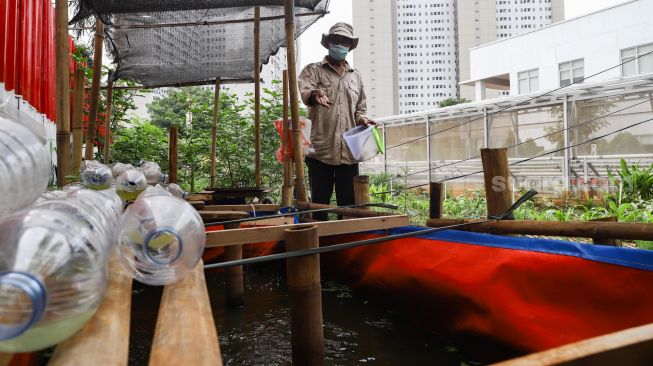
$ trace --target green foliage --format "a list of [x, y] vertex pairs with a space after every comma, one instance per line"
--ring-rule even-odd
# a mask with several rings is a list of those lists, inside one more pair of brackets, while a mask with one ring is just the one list
[[648, 201], [653, 199], [653, 164], [647, 168], [640, 168], [636, 163], [629, 167], [625, 160], [621, 158], [620, 169], [617, 173], [619, 178], [615, 177], [610, 170], [608, 173], [611, 183], [619, 187], [617, 194], [608, 197], [611, 202], [618, 206], [623, 203], [633, 202]]
[[139, 165], [144, 161], [153, 161], [158, 163], [164, 171], [167, 170], [168, 164], [168, 137], [165, 131], [147, 121], [136, 119], [132, 120], [132, 125], [128, 128], [121, 128], [116, 131], [112, 147], [113, 151], [112, 156], [114, 160], [125, 163], [129, 163], [135, 166]]
[[447, 98], [443, 100], [436, 103], [438, 108], [442, 108], [455, 105], [467, 103], [471, 102], [471, 100], [464, 98], [459, 99], [455, 98]]

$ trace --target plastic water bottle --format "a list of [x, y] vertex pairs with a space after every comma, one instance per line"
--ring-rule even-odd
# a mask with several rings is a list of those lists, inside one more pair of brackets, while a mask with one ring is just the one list
[[33, 206], [35, 208], [42, 208], [59, 212], [64, 213], [75, 218], [85, 224], [90, 231], [90, 239], [99, 245], [104, 246], [106, 251], [110, 251], [113, 235], [112, 229], [115, 229], [116, 223], [109, 222], [106, 217], [93, 210], [93, 208], [74, 198], [69, 198], [65, 199], [59, 199], [49, 200], [38, 203]]
[[97, 190], [102, 190], [110, 188], [113, 183], [113, 177], [112, 170], [104, 164], [97, 163], [87, 165], [82, 171], [80, 168], [80, 174], [81, 180], [83, 184], [86, 188]]
[[161, 182], [163, 177], [160, 167], [157, 163], [153, 162], [144, 162], [139, 169], [146, 176], [147, 184], [151, 185], [155, 185]]
[[205, 246], [206, 236], [202, 219], [195, 209], [188, 203], [177, 198], [164, 196], [152, 196], [137, 199], [132, 205], [128, 207], [120, 222], [118, 232], [118, 247], [122, 266], [138, 281], [150, 285], [163, 285], [173, 283], [183, 278], [193, 270], [201, 258]]
[[143, 173], [136, 169], [132, 169], [121, 174], [116, 181], [116, 186], [117, 194], [125, 201], [131, 201], [136, 199], [140, 193], [142, 193], [147, 187], [147, 181]]
[[103, 245], [95, 240], [90, 230], [83, 222], [63, 212], [46, 208], [32, 208], [0, 219], [0, 321], [0, 353], [28, 352], [47, 348], [62, 341], [78, 331], [95, 312], [103, 296], [106, 287], [108, 254]]
[[0, 116], [0, 217], [19, 209], [26, 207], [32, 203], [46, 190], [50, 176], [50, 166], [51, 158], [45, 146], [45, 142], [26, 127], [21, 124]]
[[174, 183], [170, 183], [167, 187], [168, 192], [169, 192], [175, 197], [186, 200], [188, 197], [188, 192], [184, 191], [180, 186]]
[[108, 239], [111, 244], [115, 243], [115, 230], [122, 214], [123, 210], [122, 200], [118, 201], [109, 197], [105, 194], [101, 193], [106, 191], [96, 191], [86, 189], [70, 192], [68, 194], [68, 199], [76, 200], [81, 203], [92, 209], [102, 222], [107, 224], [109, 234]]
[[126, 171], [133, 169], [135, 169], [133, 165], [118, 162], [113, 166], [112, 171], [112, 172], [114, 179], [117, 179], [120, 175]]
[[146, 190], [140, 194], [138, 198], [150, 197], [157, 196], [162, 196], [173, 197], [173, 195], [167, 190], [161, 186], [159, 185], [155, 185], [157, 186], [148, 186]]

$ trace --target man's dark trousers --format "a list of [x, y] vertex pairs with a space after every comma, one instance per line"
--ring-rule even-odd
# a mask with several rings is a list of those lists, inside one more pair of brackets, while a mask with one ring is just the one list
[[[348, 165], [349, 164], [335, 165], [329, 165], [310, 157], [306, 157], [305, 161], [308, 168], [309, 174], [311, 194], [313, 203], [326, 204], [331, 204], [331, 198], [334, 186], [335, 185], [337, 204], [339, 206], [355, 205], [353, 178], [359, 175], [359, 168], [358, 164]], [[327, 220], [327, 213], [314, 213], [313, 218], [317, 220]]]

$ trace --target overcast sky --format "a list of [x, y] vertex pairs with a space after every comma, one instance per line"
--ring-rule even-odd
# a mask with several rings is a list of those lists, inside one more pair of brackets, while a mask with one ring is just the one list
[[[309, 63], [321, 60], [327, 51], [320, 45], [321, 33], [327, 33], [332, 24], [339, 21], [352, 22], [352, 0], [331, 0], [329, 8], [330, 13], [321, 19], [305, 32], [300, 38], [301, 45], [300, 60], [302, 67]], [[567, 19], [581, 15], [613, 5], [625, 2], [628, 0], [565, 0], [565, 16]], [[349, 60], [351, 63], [351, 56]]]

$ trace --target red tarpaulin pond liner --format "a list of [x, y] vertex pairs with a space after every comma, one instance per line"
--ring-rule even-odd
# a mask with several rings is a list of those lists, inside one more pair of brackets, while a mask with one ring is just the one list
[[[482, 339], [527, 353], [539, 351], [581, 340], [653, 322], [653, 252], [627, 248], [601, 246], [552, 240], [518, 238], [450, 230], [332, 253], [322, 254], [322, 271], [339, 276], [353, 287], [382, 294], [388, 301], [410, 310], [410, 315], [427, 328], [449, 331], [452, 335]], [[384, 236], [383, 231], [321, 238], [322, 246]], [[276, 242], [244, 246], [244, 257], [260, 256], [283, 250]], [[223, 248], [213, 248], [206, 251], [206, 263], [219, 258]], [[390, 235], [423, 229], [414, 227], [391, 229]]]

